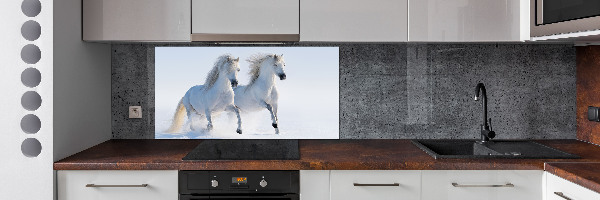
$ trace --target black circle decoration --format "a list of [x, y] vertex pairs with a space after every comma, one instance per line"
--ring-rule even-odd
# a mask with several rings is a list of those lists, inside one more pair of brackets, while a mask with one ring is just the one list
[[41, 51], [38, 46], [31, 44], [27, 44], [29, 45], [24, 46], [21, 51], [21, 57], [24, 62], [28, 64], [34, 64], [38, 62], [41, 58]]
[[41, 33], [41, 27], [39, 23], [35, 21], [31, 20], [29, 20], [22, 25], [21, 29], [21, 33], [24, 38], [29, 41], [33, 41], [38, 39], [40, 37]]
[[34, 134], [38, 132], [41, 128], [41, 121], [37, 116], [32, 114], [28, 114], [23, 117], [20, 124], [23, 131], [28, 134]]
[[35, 68], [28, 68], [24, 70], [21, 75], [21, 80], [24, 85], [31, 88], [35, 87], [39, 85], [41, 81], [41, 75], [40, 71]]
[[21, 99], [21, 103], [22, 105], [26, 110], [33, 111], [37, 110], [41, 105], [42, 101], [41, 97], [37, 92], [33, 91], [28, 91], [24, 93]]
[[37, 157], [41, 152], [42, 148], [41, 144], [37, 139], [33, 138], [27, 138], [22, 142], [21, 149], [22, 153], [27, 157]]
[[38, 0], [24, 0], [22, 3], [21, 7], [22, 11], [26, 16], [30, 17], [34, 17], [38, 15], [41, 11], [41, 2]]

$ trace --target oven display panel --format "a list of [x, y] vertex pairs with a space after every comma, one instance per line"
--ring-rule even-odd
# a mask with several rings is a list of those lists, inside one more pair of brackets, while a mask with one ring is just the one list
[[232, 177], [232, 183], [235, 184], [246, 184], [247, 182], [247, 177]]

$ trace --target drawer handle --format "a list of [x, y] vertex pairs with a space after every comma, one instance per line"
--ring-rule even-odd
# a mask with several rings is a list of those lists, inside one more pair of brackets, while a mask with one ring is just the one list
[[148, 185], [148, 184], [132, 185], [102, 185], [90, 184], [86, 184], [86, 187], [147, 187]]
[[554, 192], [554, 194], [566, 200], [572, 200], [572, 199], [568, 197], [561, 192]]
[[509, 183], [502, 185], [465, 185], [456, 183], [452, 183], [452, 186], [457, 187], [513, 187], [515, 186], [511, 183]]
[[357, 183], [353, 183], [354, 186], [400, 186], [400, 184], [399, 183], [387, 184], [365, 184]]

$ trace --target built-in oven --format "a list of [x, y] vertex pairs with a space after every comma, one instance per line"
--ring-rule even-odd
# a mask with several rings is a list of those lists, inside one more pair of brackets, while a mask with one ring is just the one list
[[600, 0], [530, 0], [531, 4], [531, 33], [532, 37], [536, 37], [553, 35], [574, 33], [588, 31], [594, 31], [600, 29]]
[[299, 171], [179, 171], [179, 190], [180, 200], [198, 200], [213, 199], [228, 200], [251, 199], [288, 200], [299, 200]]

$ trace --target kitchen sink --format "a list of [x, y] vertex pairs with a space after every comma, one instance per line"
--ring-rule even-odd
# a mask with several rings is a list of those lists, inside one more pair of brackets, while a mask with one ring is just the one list
[[411, 140], [415, 145], [436, 159], [453, 158], [501, 158], [524, 159], [575, 159], [580, 158], [579, 156], [558, 150], [532, 141], [510, 141], [506, 140], [490, 141], [482, 143], [475, 140]]

